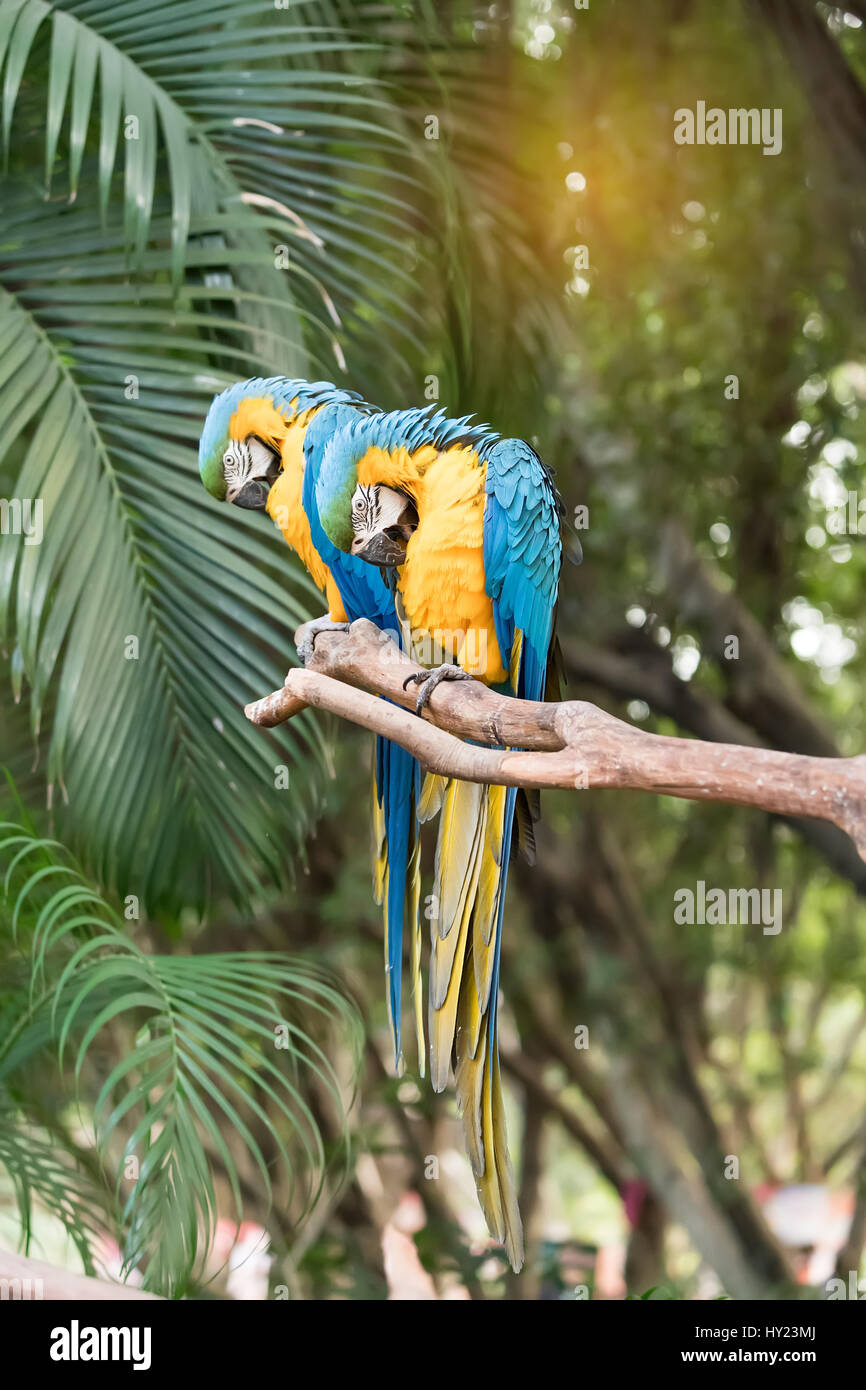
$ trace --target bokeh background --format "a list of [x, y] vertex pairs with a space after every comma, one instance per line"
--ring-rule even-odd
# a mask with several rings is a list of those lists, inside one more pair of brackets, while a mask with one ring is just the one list
[[[486, 1237], [450, 1096], [434, 1097], [415, 1071], [391, 1075], [380, 925], [369, 887], [369, 739], [309, 715], [268, 736], [245, 723], [242, 705], [276, 687], [295, 658], [291, 633], [322, 601], [267, 521], [213, 504], [198, 484], [195, 446], [211, 396], [236, 377], [283, 373], [336, 380], [388, 408], [433, 401], [529, 439], [553, 467], [585, 558], [564, 568], [559, 617], [569, 690], [648, 730], [832, 756], [864, 750], [864, 545], [866, 5], [789, 0], [514, 0], [514, 4], [84, 0], [3, 0], [0, 15], [4, 165], [0, 190], [0, 609], [4, 896], [0, 910], [0, 1245], [174, 1296], [471, 1299], [828, 1297], [857, 1284], [866, 1229], [866, 864], [833, 826], [637, 794], [583, 791], [545, 795], [536, 867], [515, 866], [503, 938], [503, 1056], [529, 1258], [518, 1278]], [[674, 112], [698, 104], [780, 110], [783, 149], [676, 144]], [[677, 924], [674, 894], [699, 884], [782, 892], [783, 929]]]

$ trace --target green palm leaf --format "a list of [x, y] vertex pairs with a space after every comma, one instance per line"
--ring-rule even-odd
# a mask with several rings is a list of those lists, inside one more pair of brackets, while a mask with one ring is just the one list
[[[45, 134], [46, 181], [50, 184], [63, 128], [67, 122], [69, 189], [76, 195], [83, 158], [93, 130], [99, 147], [99, 200], [107, 207], [115, 168], [122, 162], [126, 242], [139, 263], [148, 240], [161, 160], [168, 166], [172, 207], [172, 275], [180, 281], [191, 216], [208, 216], [229, 204], [241, 209], [250, 190], [241, 168], [245, 156], [270, 136], [268, 162], [258, 170], [253, 194], [273, 196], [269, 180], [302, 149], [317, 150], [327, 141], [350, 139], [354, 150], [384, 147], [393, 157], [407, 145], [399, 130], [381, 119], [391, 109], [385, 93], [367, 74], [362, 82], [352, 73], [352, 61], [370, 47], [337, 26], [316, 23], [316, 6], [293, 6], [291, 15], [259, 3], [203, 0], [154, 7], [148, 0], [69, 0], [58, 6], [39, 0], [6, 0], [0, 22], [3, 138], [8, 149], [22, 79], [33, 69], [47, 68]], [[277, 206], [284, 237], [304, 255], [304, 243], [321, 251], [322, 237], [294, 207]]]
[[[266, 335], [275, 363], [292, 360], [294, 317], [278, 294], [262, 293], [276, 273], [267, 257], [198, 237], [179, 300], [172, 295], [168, 249], [146, 252], [142, 279], [133, 287], [127, 279], [121, 230], [101, 230], [95, 211], [46, 205], [26, 190], [10, 190], [0, 220], [0, 444], [22, 456], [14, 495], [43, 503], [42, 544], [6, 536], [0, 554], [0, 632], [28, 684], [34, 737], [50, 709], [49, 783], [67, 797], [79, 841], [94, 846], [96, 872], [155, 906], [200, 900], [209, 889], [248, 895], [257, 879], [285, 880], [293, 849], [315, 813], [325, 761], [322, 739], [311, 721], [266, 740], [242, 718], [243, 703], [281, 682], [293, 648], [292, 629], [322, 602], [262, 519], [228, 515], [203, 492], [197, 475], [195, 445], [210, 399], [228, 380], [255, 370], [258, 359], [250, 344]], [[249, 303], [260, 313], [253, 325], [238, 317]], [[276, 786], [280, 766], [289, 769], [289, 790]], [[257, 289], [242, 288], [247, 273], [262, 277]]]
[[[211, 1244], [218, 1212], [215, 1171], [227, 1182], [238, 1222], [243, 1215], [242, 1180], [252, 1181], [267, 1201], [279, 1175], [281, 1200], [297, 1222], [319, 1198], [329, 1158], [308, 1097], [311, 1084], [338, 1116], [343, 1114], [343, 1086], [319, 1039], [327, 1029], [347, 1042], [355, 1071], [360, 1060], [361, 1019], [320, 968], [273, 953], [165, 956], [147, 953], [130, 940], [118, 918], [56, 846], [12, 824], [0, 825], [0, 850], [12, 890], [12, 924], [24, 922], [32, 972], [30, 1001], [0, 1041], [0, 1099], [18, 1069], [51, 1039], [56, 1041], [61, 1059], [72, 1056], [79, 1097], [92, 1118], [99, 1158], [115, 1176], [114, 1193], [126, 1269], [142, 1265], [145, 1286], [169, 1294], [182, 1293], [199, 1274]], [[12, 1173], [27, 1234], [34, 1190], [68, 1223], [79, 1220], [79, 1240], [85, 1252], [111, 1204], [103, 1196], [100, 1210], [83, 1178], [72, 1183], [65, 1205], [56, 1197], [66, 1163], [49, 1163], [40, 1148], [32, 1165], [22, 1160], [14, 1130], [0, 1146], [0, 1160]], [[112, 1060], [94, 1096], [89, 1059], [94, 1043]]]
[[23, 1247], [29, 1250], [34, 1242], [34, 1219], [37, 1202], [62, 1223], [87, 1272], [94, 1273], [93, 1256], [98, 1242], [117, 1217], [117, 1208], [108, 1191], [60, 1144], [56, 1133], [49, 1134], [24, 1121], [7, 1097], [0, 1101], [0, 1167], [9, 1181], [16, 1203]]
[[[43, 735], [50, 802], [69, 801], [65, 827], [101, 879], [172, 910], [220, 892], [245, 897], [263, 879], [280, 882], [318, 807], [326, 750], [312, 720], [267, 739], [247, 726], [238, 707], [281, 680], [292, 651], [291, 631], [322, 602], [259, 519], [225, 515], [200, 492], [193, 452], [210, 397], [231, 379], [257, 374], [338, 376], [346, 359], [381, 324], [391, 383], [406, 375], [419, 319], [408, 248], [415, 227], [405, 195], [416, 190], [407, 139], [387, 88], [375, 80], [378, 46], [346, 29], [348, 7], [323, 0], [281, 11], [255, 0], [191, 0], [154, 7], [146, 0], [7, 0], [0, 13], [0, 121], [12, 171], [3, 181], [0, 220], [0, 467], [14, 496], [41, 501], [45, 524], [41, 545], [6, 540], [0, 554], [0, 633], [17, 699], [27, 689], [34, 739]], [[30, 169], [44, 153], [48, 199], [30, 185]], [[288, 272], [274, 253], [285, 245], [291, 252]]]

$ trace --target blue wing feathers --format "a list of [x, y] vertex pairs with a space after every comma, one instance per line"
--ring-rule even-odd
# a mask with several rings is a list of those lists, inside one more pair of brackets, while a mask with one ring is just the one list
[[560, 568], [559, 501], [549, 473], [531, 447], [522, 440], [498, 440], [486, 453], [486, 494], [484, 552], [487, 591], [494, 603], [494, 620], [504, 660], [508, 659], [517, 629], [523, 633], [523, 651], [517, 689], [513, 693], [524, 698], [539, 700], [542, 696]]
[[[543, 695], [560, 567], [559, 500], [549, 472], [526, 442], [511, 439], [497, 442], [485, 452], [487, 470], [485, 483], [484, 560], [487, 591], [493, 601], [494, 623], [503, 661], [507, 664], [518, 628], [523, 634], [520, 665], [513, 695], [538, 701]], [[510, 856], [506, 848], [502, 869], [496, 928], [495, 960], [491, 988], [492, 1003], [488, 1023], [488, 1053], [491, 1072], [497, 1052], [497, 1009], [495, 1005], [499, 981], [502, 926]], [[504, 811], [503, 846], [511, 844], [517, 793], [509, 788]]]

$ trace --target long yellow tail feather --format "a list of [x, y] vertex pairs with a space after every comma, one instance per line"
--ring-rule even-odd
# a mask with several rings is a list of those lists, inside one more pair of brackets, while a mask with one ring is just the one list
[[445, 790], [436, 850], [434, 874], [435, 882], [436, 913], [435, 920], [440, 939], [445, 939], [459, 920], [461, 905], [466, 899], [470, 875], [474, 866], [479, 823], [484, 802], [484, 788], [478, 784], [451, 780]]
[[[464, 1135], [474, 1174], [479, 1201], [492, 1236], [505, 1244], [509, 1260], [516, 1272], [522, 1267], [524, 1256], [523, 1234], [514, 1175], [508, 1151], [506, 1124], [498, 1054], [490, 1055], [490, 1040], [486, 1025], [481, 1031], [478, 1049], [473, 1057], [468, 1051], [459, 1057], [457, 1071], [458, 1104], [463, 1121]], [[467, 997], [467, 1013], [471, 1015], [473, 990], [470, 985], [464, 990]], [[458, 1032], [457, 1048], [459, 1054], [468, 1030]]]
[[518, 1270], [523, 1263], [523, 1239], [514, 1177], [508, 1152], [502, 1087], [495, 1041], [495, 1000], [491, 995], [496, 956], [496, 930], [502, 885], [506, 789], [450, 781], [444, 791], [436, 859], [436, 889], [439, 916], [431, 928], [431, 947], [429, 1023], [432, 1083], [437, 1092], [445, 1087], [453, 1058], [459, 1109], [479, 1199], [492, 1235], [505, 1243], [511, 1265]]
[[384, 903], [387, 885], [388, 862], [386, 829], [383, 805], [380, 803], [376, 787], [376, 779], [374, 770], [372, 785], [373, 866], [373, 893], [375, 903], [380, 907]]
[[448, 784], [448, 779], [442, 776], [430, 773], [425, 776], [416, 810], [416, 814], [418, 821], [423, 823], [433, 819], [440, 812], [446, 788]]
[[411, 931], [411, 964], [413, 1003], [419, 1071], [422, 1078], [426, 1074], [425, 1058], [426, 1048], [423, 1009], [423, 985], [421, 963], [422, 941], [422, 928], [420, 914], [421, 872], [420, 854], [421, 848], [420, 837], [416, 828], [413, 832], [413, 840], [406, 887], [407, 915]]

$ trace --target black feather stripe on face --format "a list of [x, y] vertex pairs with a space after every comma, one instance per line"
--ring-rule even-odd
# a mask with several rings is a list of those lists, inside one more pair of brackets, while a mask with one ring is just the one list
[[378, 486], [369, 486], [359, 485], [355, 490], [352, 503], [352, 522], [353, 530], [356, 535], [368, 536], [374, 534], [378, 528], [381, 511], [378, 495]]
[[244, 486], [250, 479], [251, 460], [245, 441], [231, 440], [223, 456], [223, 468], [227, 491], [227, 497], [231, 500]]
[[418, 524], [417, 512], [411, 499], [397, 490], [377, 484], [371, 485], [359, 484], [354, 491], [352, 502], [352, 527], [356, 537], [369, 538], [381, 532], [390, 533], [397, 529], [404, 540], [408, 540]]
[[270, 486], [276, 479], [280, 465], [279, 457], [275, 451], [255, 436], [250, 435], [244, 440], [230, 440], [223, 457], [223, 465], [227, 500], [233, 501], [240, 495], [246, 493], [251, 482], [261, 482], [266, 497]]

